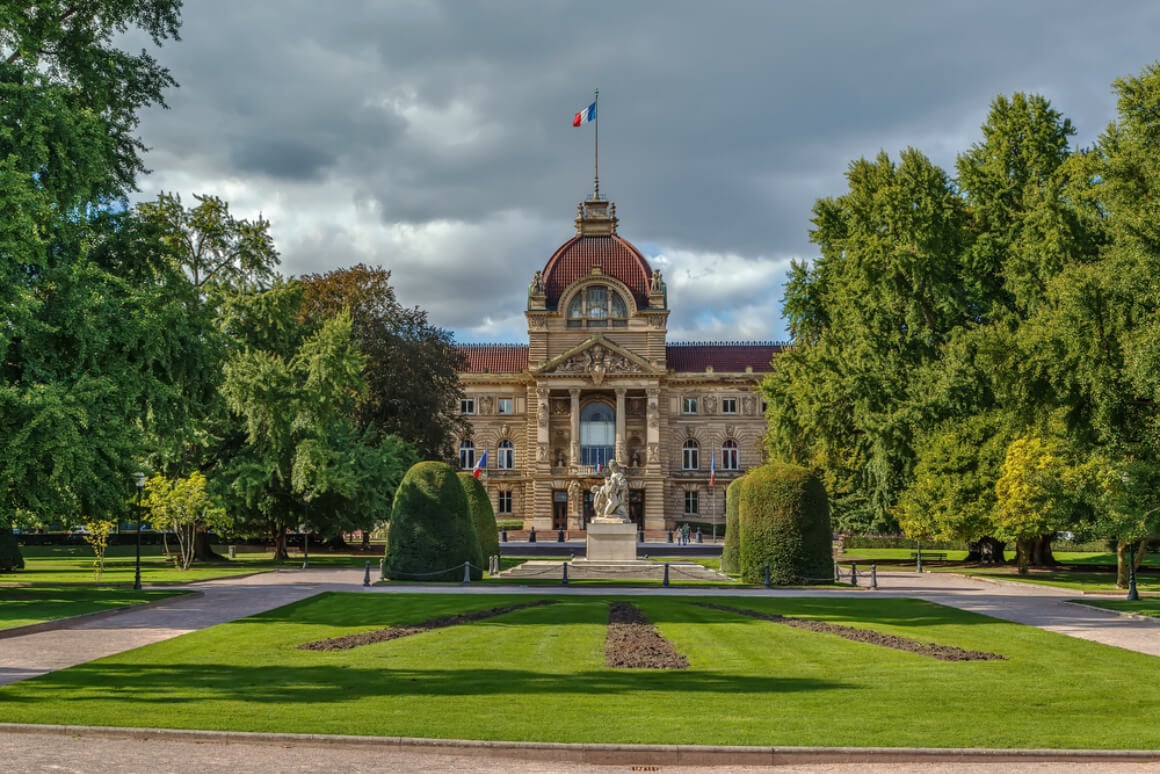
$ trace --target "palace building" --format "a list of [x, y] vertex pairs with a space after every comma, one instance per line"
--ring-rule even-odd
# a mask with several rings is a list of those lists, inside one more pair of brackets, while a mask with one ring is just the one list
[[471, 471], [487, 451], [481, 475], [499, 519], [522, 519], [525, 528], [579, 531], [592, 519], [592, 489], [602, 481], [605, 465], [615, 457], [629, 481], [629, 516], [642, 530], [659, 531], [685, 522], [724, 523], [724, 487], [763, 459], [764, 407], [758, 385], [782, 346], [771, 342], [713, 343], [667, 341], [668, 299], [662, 272], [652, 269], [640, 251], [617, 233], [615, 205], [596, 194], [578, 206], [575, 235], [559, 247], [533, 277], [527, 295], [528, 344], [461, 344], [469, 365], [460, 377], [464, 393], [461, 410], [471, 424], [471, 435], [459, 440], [459, 467]]

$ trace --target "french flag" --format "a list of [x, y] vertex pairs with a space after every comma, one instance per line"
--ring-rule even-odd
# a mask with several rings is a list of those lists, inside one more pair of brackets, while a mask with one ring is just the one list
[[709, 488], [712, 489], [715, 484], [715, 451], [711, 453], [711, 461], [709, 483]]
[[481, 473], [485, 470], [487, 463], [487, 451], [485, 448], [484, 450], [473, 468], [472, 474], [476, 479], [480, 479]]
[[596, 102], [594, 102], [574, 115], [572, 123], [573, 127], [579, 127], [584, 124], [590, 122], [595, 121], [596, 117]]

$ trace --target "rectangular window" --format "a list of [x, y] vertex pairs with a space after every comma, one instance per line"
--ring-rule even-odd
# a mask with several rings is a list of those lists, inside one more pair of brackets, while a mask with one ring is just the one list
[[697, 414], [698, 402], [696, 397], [683, 397], [683, 414]]
[[685, 507], [684, 511], [685, 515], [699, 515], [699, 493], [696, 491], [685, 491]]
[[511, 515], [512, 511], [512, 491], [499, 491], [497, 497], [497, 514]]
[[475, 403], [473, 398], [465, 398], [460, 400], [461, 405], [460, 412], [464, 415], [475, 415]]
[[497, 402], [498, 410], [498, 414], [503, 415], [509, 415], [513, 413], [513, 399], [509, 398], [499, 398]]
[[737, 398], [722, 398], [722, 414], [737, 414]]

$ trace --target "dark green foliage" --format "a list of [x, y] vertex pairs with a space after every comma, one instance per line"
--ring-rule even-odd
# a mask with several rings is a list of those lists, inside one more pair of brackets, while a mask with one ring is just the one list
[[10, 530], [0, 527], [0, 572], [8, 572], [14, 569], [24, 569], [24, 561], [17, 540]]
[[499, 541], [498, 530], [493, 508], [488, 497], [486, 490], [482, 483], [469, 472], [461, 472], [457, 474], [467, 497], [469, 508], [480, 546], [482, 557], [488, 557], [499, 554]]
[[742, 580], [751, 583], [763, 582], [765, 565], [769, 564], [771, 581], [775, 586], [825, 581], [832, 577], [831, 535], [827, 495], [819, 478], [808, 469], [785, 463], [772, 463], [752, 470], [741, 480], [737, 500], [738, 523], [740, 535], [739, 557]]
[[733, 574], [740, 572], [740, 532], [738, 522], [738, 500], [744, 477], [735, 480], [729, 484], [726, 490], [725, 521], [725, 533], [721, 561], [721, 572]]
[[454, 469], [446, 463], [427, 461], [413, 466], [404, 477], [396, 493], [391, 517], [383, 571], [384, 577], [394, 580], [419, 581], [456, 581], [463, 579], [463, 562], [471, 562], [471, 579], [481, 579], [483, 562], [478, 539], [469, 510], [468, 499]]

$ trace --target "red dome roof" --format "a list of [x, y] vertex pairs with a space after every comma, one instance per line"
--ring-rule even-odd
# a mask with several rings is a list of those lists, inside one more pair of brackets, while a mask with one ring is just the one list
[[546, 304], [549, 309], [555, 309], [566, 288], [578, 280], [591, 274], [593, 267], [600, 266], [603, 273], [624, 283], [632, 292], [638, 309], [647, 308], [651, 276], [651, 269], [646, 259], [632, 244], [616, 235], [578, 235], [564, 243], [549, 259], [543, 272], [546, 295]]

